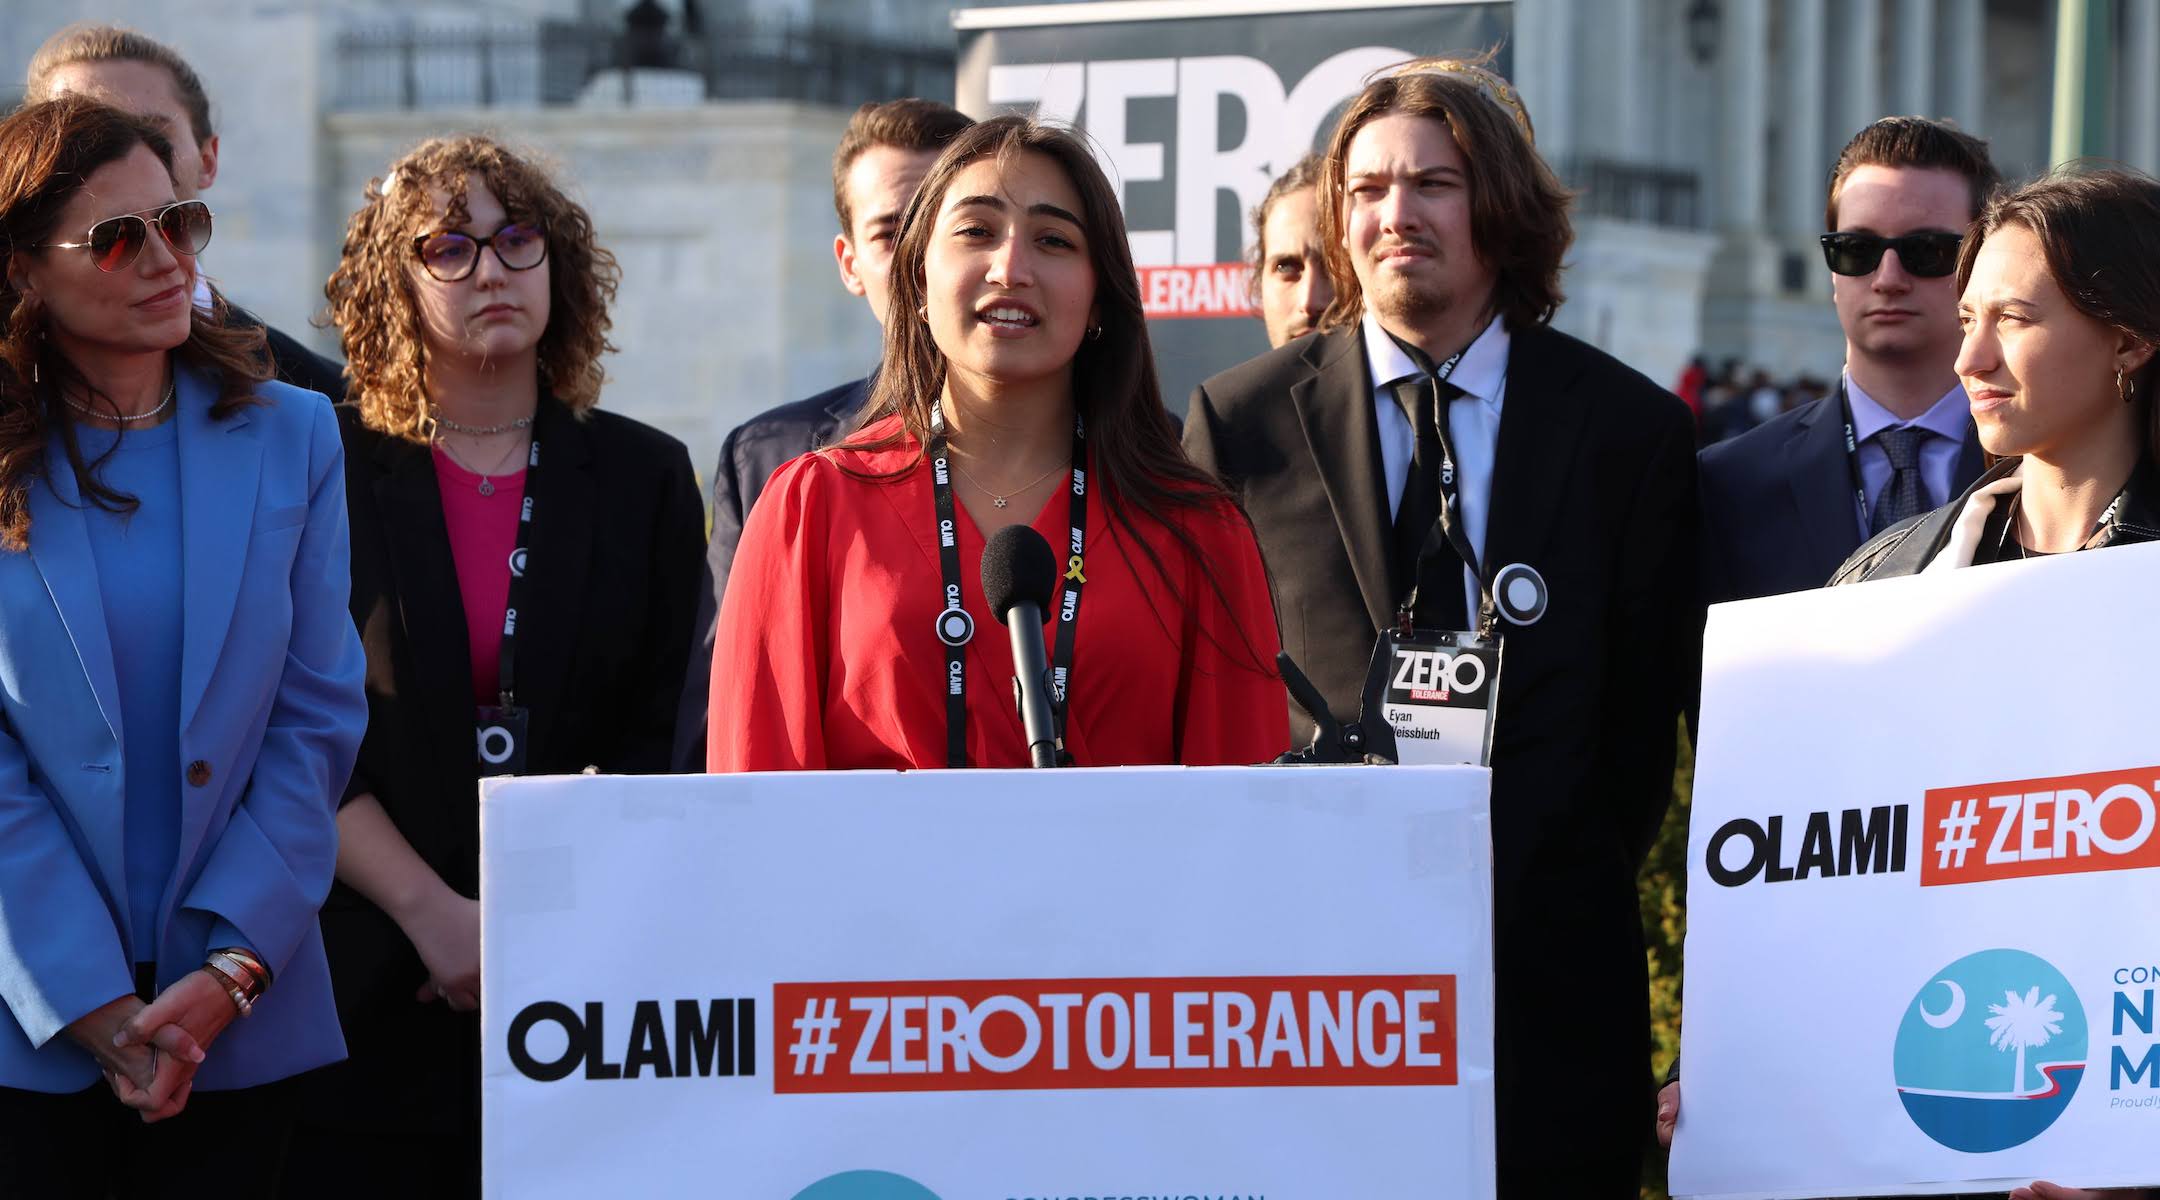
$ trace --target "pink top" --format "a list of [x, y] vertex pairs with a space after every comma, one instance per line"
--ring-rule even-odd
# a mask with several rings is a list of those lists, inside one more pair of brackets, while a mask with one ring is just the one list
[[515, 548], [517, 523], [524, 492], [525, 471], [522, 467], [514, 473], [488, 477], [493, 494], [481, 494], [482, 477], [461, 467], [436, 445], [433, 459], [468, 632], [475, 703], [494, 704], [498, 700], [499, 659], [510, 578], [509, 559]]

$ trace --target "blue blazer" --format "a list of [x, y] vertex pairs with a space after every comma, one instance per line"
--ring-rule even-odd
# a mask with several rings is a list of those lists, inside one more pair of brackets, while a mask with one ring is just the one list
[[200, 966], [215, 922], [229, 921], [272, 969], [275, 983], [248, 1020], [235, 1020], [213, 1045], [196, 1081], [204, 1091], [252, 1086], [341, 1059], [344, 1053], [316, 916], [335, 872], [337, 804], [365, 726], [364, 653], [348, 612], [349, 552], [341, 436], [326, 398], [276, 381], [257, 385], [262, 403], [213, 421], [214, 380], [176, 363], [183, 575], [180, 761], [182, 808], [178, 860], [159, 909], [157, 945], [132, 945], [124, 857], [125, 778], [118, 685], [85, 514], [58, 440], [49, 446], [45, 478], [31, 487], [29, 551], [0, 551], [0, 1046], [0, 1086], [48, 1092], [82, 1090], [101, 1079], [93, 1059], [61, 1032], [65, 1024], [134, 989], [133, 962], [155, 958], [159, 989]]

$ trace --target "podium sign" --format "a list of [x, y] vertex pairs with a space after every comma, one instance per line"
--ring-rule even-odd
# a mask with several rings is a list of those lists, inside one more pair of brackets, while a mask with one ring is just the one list
[[2160, 827], [2160, 733], [2150, 697], [2160, 670], [2160, 633], [2152, 618], [2160, 544], [1955, 570], [1721, 606], [1710, 611], [1689, 861], [1682, 1103], [1670, 1177], [1675, 1195], [1774, 1198], [1996, 1191], [2042, 1178], [2087, 1188], [2160, 1183]]
[[925, 1200], [1126, 1195], [1492, 1197], [1489, 775], [1483, 769], [1331, 767], [839, 773], [488, 780], [482, 787], [484, 1186], [488, 1196], [716, 1195], [805, 1200]]

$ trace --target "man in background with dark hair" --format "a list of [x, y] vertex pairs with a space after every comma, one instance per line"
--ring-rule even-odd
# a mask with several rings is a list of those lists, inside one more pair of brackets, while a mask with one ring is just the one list
[[[850, 120], [833, 158], [834, 205], [840, 228], [832, 246], [843, 287], [866, 300], [881, 326], [887, 321], [887, 276], [907, 206], [944, 147], [973, 121], [950, 106], [930, 100], [911, 98], [861, 105]], [[704, 770], [707, 709], [717, 615], [746, 517], [773, 471], [789, 460], [823, 446], [866, 405], [875, 373], [757, 415], [734, 429], [725, 440], [714, 476], [712, 526], [707, 558], [711, 581], [700, 597], [697, 627], [700, 641], [693, 647], [679, 708], [673, 767], [680, 773]]]
[[[214, 131], [206, 89], [192, 67], [174, 49], [135, 31], [114, 25], [73, 25], [52, 36], [33, 54], [26, 77], [26, 101], [40, 102], [66, 94], [83, 95], [154, 122], [173, 145], [173, 190], [179, 201], [193, 200], [212, 187], [219, 170], [220, 139]], [[293, 338], [234, 305], [230, 315], [236, 324], [261, 326], [265, 330], [278, 379], [341, 401], [345, 392], [342, 364], [315, 354]], [[196, 302], [201, 308], [210, 305], [209, 281], [198, 275]]]
[[1701, 451], [1705, 581], [1710, 603], [1820, 587], [1868, 537], [1957, 497], [1981, 473], [1981, 453], [1963, 390], [1953, 369], [1961, 341], [1954, 273], [1958, 247], [1968, 226], [2001, 183], [1985, 142], [1940, 121], [1891, 116], [1865, 127], [1842, 150], [1831, 176], [1823, 241], [1837, 315], [1846, 338], [1846, 364], [1839, 383], [1829, 394]]
[[1633, 879], [1669, 803], [1682, 698], [1692, 689], [1699, 646], [1694, 426], [1684, 404], [1635, 371], [1550, 325], [1571, 230], [1568, 195], [1538, 155], [1514, 89], [1478, 65], [1426, 61], [1376, 80], [1353, 100], [1332, 137], [1317, 192], [1322, 241], [1337, 294], [1318, 331], [1205, 381], [1194, 394], [1184, 430], [1188, 452], [1240, 491], [1274, 578], [1283, 644], [1341, 718], [1358, 715], [1377, 636], [1408, 618], [1423, 630], [1473, 631], [1489, 612], [1502, 640], [1492, 752], [1498, 1194], [1510, 1197], [1634, 1197], [1651, 1102], [1647, 971]]
[[1255, 305], [1260, 311], [1271, 347], [1279, 347], [1314, 330], [1335, 296], [1319, 238], [1315, 194], [1323, 163], [1318, 155], [1306, 154], [1273, 183], [1251, 215], [1254, 233], [1252, 290]]

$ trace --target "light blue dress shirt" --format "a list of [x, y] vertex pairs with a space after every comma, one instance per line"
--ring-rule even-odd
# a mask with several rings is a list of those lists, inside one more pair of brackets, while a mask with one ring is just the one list
[[[1874, 437], [1885, 429], [1910, 426], [1934, 435], [1922, 438], [1918, 449], [1926, 509], [1932, 510], [1955, 498], [1950, 488], [1971, 419], [1968, 399], [1962, 385], [1954, 386], [1925, 412], [1912, 421], [1903, 421], [1867, 394], [1847, 373], [1843, 381], [1851, 406], [1861, 479], [1871, 512], [1881, 505], [1893, 473], [1887, 454]], [[1867, 538], [1866, 521], [1862, 521], [1861, 536]]]
[[[1499, 428], [1505, 396], [1511, 337], [1497, 318], [1468, 347], [1447, 380], [1464, 393], [1448, 406], [1448, 434], [1455, 462], [1458, 501], [1468, 539], [1482, 560], [1490, 511], [1490, 495]], [[1416, 364], [1381, 327], [1369, 308], [1362, 319], [1362, 331], [1377, 420], [1384, 478], [1392, 516], [1399, 508], [1415, 446], [1415, 434], [1391, 387], [1396, 381], [1421, 374]], [[1477, 578], [1465, 567], [1466, 612], [1476, 616], [1482, 597]]]

